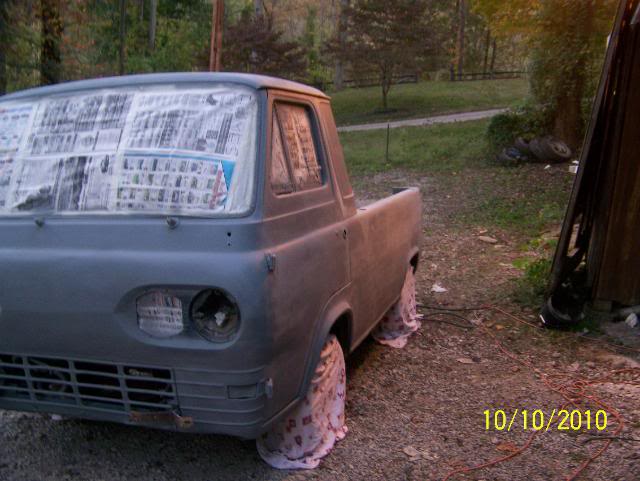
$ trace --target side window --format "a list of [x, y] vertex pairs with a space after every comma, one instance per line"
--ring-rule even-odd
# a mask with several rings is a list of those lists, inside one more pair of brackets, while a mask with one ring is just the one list
[[286, 159], [282, 142], [282, 135], [278, 120], [274, 108], [273, 119], [271, 157], [271, 185], [273, 192], [277, 195], [289, 193], [294, 191], [289, 170], [288, 163]]
[[271, 183], [275, 194], [282, 194], [314, 188], [322, 185], [322, 175], [315, 144], [309, 110], [303, 106], [285, 103], [277, 103], [274, 107], [272, 151], [272, 162]]

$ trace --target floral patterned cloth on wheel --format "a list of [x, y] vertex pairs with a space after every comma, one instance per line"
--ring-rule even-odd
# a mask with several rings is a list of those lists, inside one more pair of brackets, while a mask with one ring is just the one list
[[312, 469], [318, 466], [320, 460], [330, 452], [336, 442], [344, 438], [347, 432], [344, 412], [346, 392], [346, 373], [343, 353], [340, 344], [335, 336], [331, 335], [326, 341], [309, 390], [302, 402], [288, 415], [257, 440], [257, 449], [263, 460], [273, 467], [280, 469]]
[[396, 348], [404, 348], [410, 335], [417, 331], [422, 326], [419, 320], [423, 315], [417, 314], [416, 303], [416, 282], [413, 267], [410, 267], [407, 272], [404, 285], [401, 294], [400, 299], [392, 306], [372, 332], [372, 337], [381, 344], [387, 345]]

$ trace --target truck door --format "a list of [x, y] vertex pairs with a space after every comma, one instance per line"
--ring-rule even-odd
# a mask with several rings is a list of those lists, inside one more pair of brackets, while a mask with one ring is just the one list
[[275, 265], [269, 279], [275, 356], [283, 356], [282, 365], [292, 376], [290, 386], [299, 386], [310, 349], [316, 324], [330, 298], [349, 283], [349, 267], [348, 242], [341, 210], [334, 187], [315, 105], [306, 97], [287, 93], [277, 94], [271, 92], [269, 119], [264, 189], [264, 226], [269, 252], [274, 255]]

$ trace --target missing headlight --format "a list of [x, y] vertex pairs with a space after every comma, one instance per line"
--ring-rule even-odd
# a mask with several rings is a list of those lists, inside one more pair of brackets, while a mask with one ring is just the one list
[[228, 295], [221, 291], [216, 289], [209, 289], [199, 293], [191, 304], [191, 318], [199, 334], [209, 341], [216, 342], [224, 342], [229, 340], [235, 335], [239, 328], [240, 322], [240, 314], [237, 304]]

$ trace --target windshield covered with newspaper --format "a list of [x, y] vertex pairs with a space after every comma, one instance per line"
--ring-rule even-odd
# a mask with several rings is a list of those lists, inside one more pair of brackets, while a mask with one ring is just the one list
[[236, 215], [248, 212], [252, 204], [255, 178], [257, 100], [256, 91], [239, 86], [185, 87], [175, 85], [97, 90], [23, 100], [0, 102], [0, 216], [44, 214], [166, 214], [203, 216]]

